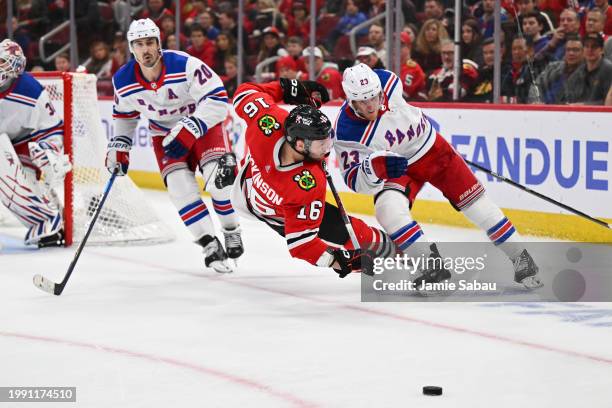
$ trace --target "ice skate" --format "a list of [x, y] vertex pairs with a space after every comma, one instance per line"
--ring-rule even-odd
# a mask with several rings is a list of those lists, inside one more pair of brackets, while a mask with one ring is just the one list
[[526, 288], [531, 290], [545, 286], [543, 284], [537, 275], [539, 269], [526, 249], [522, 249], [524, 250], [512, 260], [515, 272], [515, 276], [514, 278], [515, 282], [523, 284]]
[[230, 259], [235, 259], [240, 257], [244, 252], [244, 248], [243, 243], [241, 237], [241, 232], [240, 227], [236, 227], [232, 229], [222, 229], [224, 235], [225, 241], [225, 248], [227, 254]]
[[60, 247], [65, 246], [64, 230], [60, 228], [60, 230], [50, 235], [40, 238], [37, 244], [38, 248], [53, 247]]
[[218, 238], [206, 235], [198, 240], [198, 244], [202, 246], [205, 257], [205, 266], [213, 269], [219, 273], [231, 273], [234, 271], [235, 267], [229, 259], [225, 251]]
[[435, 244], [430, 245], [431, 252], [428, 258], [425, 266], [422, 270], [420, 275], [414, 281], [415, 286], [419, 293], [426, 295], [440, 293], [440, 291], [421, 290], [422, 283], [439, 283], [451, 278], [451, 272], [445, 268], [444, 269], [443, 260], [439, 253]]

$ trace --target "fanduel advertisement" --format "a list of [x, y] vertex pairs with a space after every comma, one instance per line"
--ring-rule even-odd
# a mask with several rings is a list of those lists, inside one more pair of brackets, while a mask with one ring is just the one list
[[[475, 109], [424, 108], [426, 114], [437, 131], [449, 141], [461, 155], [465, 158], [546, 195], [599, 217], [612, 218], [612, 195], [609, 190], [612, 183], [612, 115], [608, 112], [581, 112]], [[559, 208], [497, 180], [481, 171], [475, 170], [477, 175], [497, 203], [502, 207], [556, 213], [560, 212]], [[158, 172], [148, 133], [146, 121], [141, 121], [137, 128], [131, 164], [131, 169]], [[244, 155], [244, 143], [241, 137], [245, 124], [233, 114], [225, 123], [238, 156]], [[104, 100], [100, 102], [103, 127], [108, 137], [112, 137], [112, 101]], [[418, 196], [423, 199], [445, 201], [444, 197], [431, 186], [426, 186]], [[338, 173], [336, 159], [332, 156], [330, 162], [337, 188], [342, 191], [349, 191]], [[322, 109], [334, 121], [339, 111], [339, 106], [327, 106]]]

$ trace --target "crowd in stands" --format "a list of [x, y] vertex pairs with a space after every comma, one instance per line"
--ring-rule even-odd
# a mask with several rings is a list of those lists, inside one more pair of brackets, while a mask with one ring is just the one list
[[[245, 80], [269, 81], [281, 77], [308, 79], [309, 55], [314, 57], [315, 79], [327, 87], [333, 99], [344, 98], [341, 84], [342, 72], [347, 67], [361, 61], [373, 68], [385, 68], [388, 50], [386, 42], [384, 17], [369, 21], [385, 12], [386, 0], [316, 0], [316, 48], [308, 48], [310, 32], [310, 0], [247, 0], [245, 4], [244, 33], [243, 44], [238, 44], [237, 0], [180, 0], [180, 36], [176, 36], [174, 0], [74, 0], [80, 61], [88, 71], [98, 75], [101, 93], [112, 94], [110, 79], [120, 66], [131, 58], [125, 36], [131, 20], [149, 17], [160, 27], [163, 48], [184, 51], [203, 60], [221, 76], [231, 95], [237, 86], [238, 46], [244, 49]], [[612, 7], [607, 0], [502, 0], [502, 54], [501, 97], [503, 103], [596, 104], [612, 103]], [[450, 37], [454, 31], [454, 0], [401, 0], [401, 10], [405, 24], [399, 34], [401, 46], [399, 72], [405, 98], [410, 101], [453, 101], [455, 47]], [[488, 103], [493, 101], [493, 72], [495, 44], [493, 40], [495, 0], [463, 0], [459, 101]], [[13, 1], [14, 17], [12, 21], [13, 37], [27, 53], [29, 69], [68, 71], [70, 66], [68, 53], [61, 53], [51, 61], [43, 62], [39, 53], [39, 38], [68, 19], [68, 0], [4, 0], [0, 9], [0, 39], [7, 36], [5, 1]], [[45, 55], [51, 54], [69, 41], [68, 30], [66, 26], [46, 42]], [[354, 30], [358, 48], [353, 54], [349, 37]], [[257, 65], [264, 61], [271, 62], [256, 71]]]

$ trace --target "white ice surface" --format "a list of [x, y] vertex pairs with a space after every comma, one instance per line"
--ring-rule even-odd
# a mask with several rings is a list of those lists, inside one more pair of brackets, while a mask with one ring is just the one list
[[[322, 270], [290, 259], [284, 241], [264, 225], [246, 221], [243, 225], [246, 254], [240, 259], [238, 273], [223, 276], [204, 268], [200, 248], [191, 243], [165, 193], [147, 192], [157, 210], [177, 232], [177, 242], [151, 247], [106, 247], [86, 248], [64, 293], [56, 298], [33, 287], [32, 276], [38, 272], [58, 282], [63, 276], [76, 248], [35, 251], [11, 251], [11, 240], [4, 236], [5, 249], [0, 251], [0, 386], [77, 386], [77, 403], [14, 404], [0, 403], [0, 407], [60, 406], [93, 408], [124, 407], [465, 407], [612, 407], [612, 304], [360, 303], [359, 276], [339, 280], [331, 270]], [[479, 231], [424, 225], [432, 240], [483, 240]], [[422, 385], [439, 385], [445, 389], [442, 397], [428, 397], [421, 394]]]

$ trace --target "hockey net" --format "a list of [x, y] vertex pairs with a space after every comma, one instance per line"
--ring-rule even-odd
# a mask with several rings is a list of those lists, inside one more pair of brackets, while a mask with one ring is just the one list
[[[65, 232], [67, 245], [81, 241], [102, 195], [103, 189], [110, 176], [104, 164], [107, 140], [103, 129], [97, 101], [96, 75], [80, 73], [45, 73], [35, 74], [37, 79], [46, 89], [55, 108], [64, 118], [65, 129], [64, 150], [70, 157], [73, 168], [66, 176], [63, 191], [59, 195], [64, 207]], [[104, 207], [88, 240], [88, 244], [101, 245], [128, 245], [161, 243], [173, 240], [175, 235], [159, 218], [148, 204], [144, 195], [129, 177], [117, 177]]]

